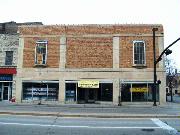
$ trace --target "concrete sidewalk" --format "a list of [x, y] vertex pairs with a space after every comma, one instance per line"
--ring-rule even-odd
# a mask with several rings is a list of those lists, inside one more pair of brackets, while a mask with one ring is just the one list
[[108, 105], [92, 104], [60, 104], [56, 105], [50, 104], [36, 105], [38, 104], [29, 104], [21, 103], [23, 104], [9, 103], [5, 103], [1, 102], [0, 105], [0, 114], [22, 115], [45, 116], [49, 116], [68, 117], [85, 117], [106, 118], [180, 118], [180, 105], [176, 103], [168, 103], [164, 105], [158, 106], [147, 105], [137, 104], [128, 104], [121, 106]]

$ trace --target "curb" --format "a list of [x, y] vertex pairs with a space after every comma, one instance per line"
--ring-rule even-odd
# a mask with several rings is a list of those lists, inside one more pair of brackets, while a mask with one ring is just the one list
[[79, 118], [77, 117], [82, 118], [180, 118], [180, 115], [150, 115], [152, 114], [144, 115], [103, 115], [99, 114], [101, 115], [93, 114], [69, 114], [53, 113], [45, 113], [29, 112], [0, 112], [0, 115], [17, 115], [22, 116], [20, 115], [36, 116], [47, 116], [62, 117], [72, 117], [77, 118], [75, 117]]

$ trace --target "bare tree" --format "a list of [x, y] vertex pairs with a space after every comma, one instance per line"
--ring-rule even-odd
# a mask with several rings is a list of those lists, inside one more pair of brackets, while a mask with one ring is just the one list
[[[175, 62], [173, 60], [166, 57], [165, 60], [166, 75], [166, 85], [169, 87], [171, 99], [171, 102], [173, 102], [173, 95], [172, 88], [176, 87], [177, 85], [177, 69], [175, 65]], [[167, 98], [167, 95], [166, 96]]]

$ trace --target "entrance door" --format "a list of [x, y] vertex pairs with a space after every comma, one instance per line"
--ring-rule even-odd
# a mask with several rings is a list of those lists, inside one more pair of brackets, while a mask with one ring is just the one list
[[94, 100], [95, 95], [94, 90], [95, 89], [89, 89], [88, 98], [88, 100]]
[[95, 101], [95, 89], [89, 89], [87, 90], [88, 98], [87, 102], [90, 103], [94, 103]]
[[78, 88], [77, 95], [78, 104], [79, 103], [94, 103], [97, 99], [97, 89], [89, 88]]
[[9, 87], [8, 86], [4, 86], [3, 89], [3, 100], [9, 100]]

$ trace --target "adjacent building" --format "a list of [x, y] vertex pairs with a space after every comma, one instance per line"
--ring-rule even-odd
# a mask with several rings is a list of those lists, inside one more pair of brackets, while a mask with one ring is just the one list
[[[122, 104], [126, 102], [152, 102], [153, 70], [153, 51], [152, 28], [156, 27], [159, 29], [156, 33], [156, 48], [157, 56], [163, 51], [164, 45], [163, 25], [130, 25], [125, 25], [39, 25], [19, 26], [18, 31], [20, 37], [19, 39], [18, 58], [16, 82], [16, 102], [32, 102], [41, 100], [42, 102], [75, 103], [104, 103], [117, 104], [122, 100]], [[166, 82], [164, 66], [164, 62], [162, 60], [157, 66], [157, 76], [162, 82], [157, 91], [157, 101], [160, 103], [166, 103]]]
[[11, 100], [14, 95], [15, 97], [15, 84], [16, 76], [17, 70], [16, 72], [17, 64], [17, 57], [19, 42], [19, 37], [17, 33], [17, 30], [18, 28], [15, 22], [8, 22], [6, 23], [1, 23], [0, 26], [0, 100], [4, 100], [7, 101]]
[[16, 91], [16, 83], [17, 65], [18, 57], [19, 39], [19, 35], [17, 31], [18, 30], [18, 26], [23, 25], [42, 25], [42, 23], [35, 22], [31, 23], [18, 23], [11, 21], [13, 22], [10, 22], [0, 23], [0, 100], [7, 101], [14, 100], [16, 95], [14, 94], [16, 94], [15, 89]]

